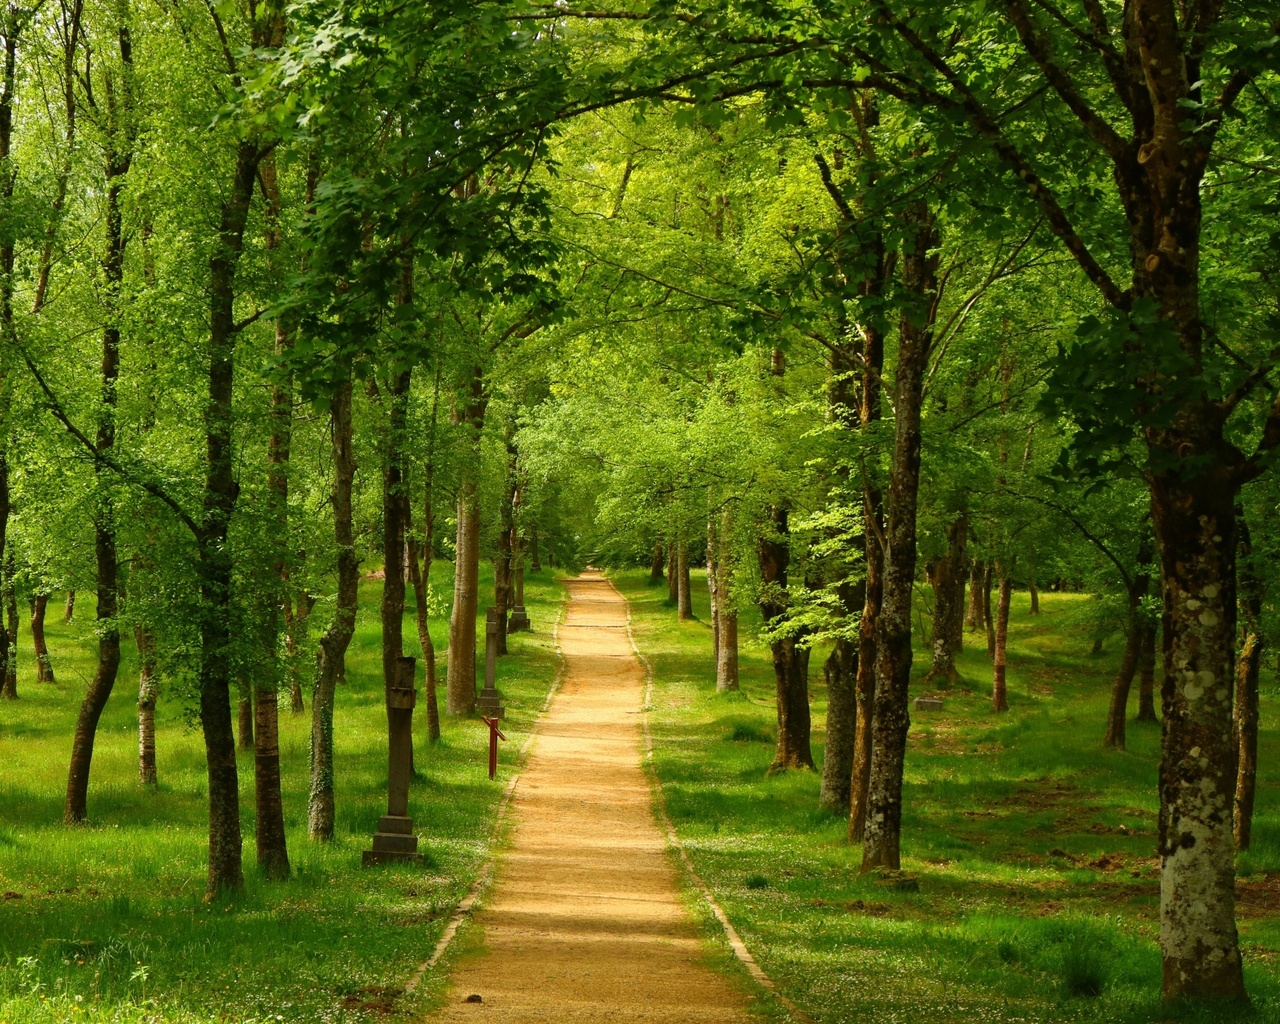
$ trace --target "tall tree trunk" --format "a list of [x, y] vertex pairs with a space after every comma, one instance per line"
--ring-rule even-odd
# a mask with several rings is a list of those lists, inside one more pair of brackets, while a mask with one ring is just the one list
[[706, 561], [706, 576], [709, 598], [709, 614], [712, 628], [713, 650], [713, 663], [719, 665], [720, 635], [720, 624], [717, 590], [718, 581], [716, 568], [718, 549], [714, 516], [709, 516], [707, 526]]
[[539, 552], [539, 533], [537, 524], [536, 522], [531, 525], [530, 532], [530, 572], [539, 572], [542, 567]]
[[662, 582], [664, 576], [665, 558], [665, 551], [661, 539], [655, 542], [654, 550], [651, 562], [650, 577], [650, 583], [655, 585]]
[[[807, 681], [807, 661], [792, 635], [769, 639], [775, 678], [777, 725], [776, 750], [769, 772], [814, 767], [810, 744], [811, 725]], [[788, 511], [783, 507], [775, 507], [771, 514], [771, 531], [757, 540], [757, 556], [762, 578], [759, 604], [766, 629], [777, 630], [782, 624], [788, 608], [788, 571], [790, 559]]]
[[955, 665], [955, 658], [961, 649], [964, 611], [964, 591], [967, 565], [966, 548], [968, 528], [968, 515], [960, 515], [948, 530], [948, 551], [929, 565], [928, 576], [934, 592], [934, 612], [932, 626], [932, 663], [924, 681], [950, 688], [960, 680]]
[[508, 615], [514, 604], [514, 569], [513, 546], [515, 511], [518, 487], [516, 468], [516, 452], [509, 433], [507, 444], [508, 458], [507, 477], [501, 509], [497, 556], [494, 565], [495, 606], [498, 610], [499, 620], [497, 651], [499, 655], [507, 655]]
[[470, 401], [461, 418], [471, 429], [471, 459], [464, 461], [464, 475], [458, 497], [457, 533], [453, 608], [450, 621], [450, 637], [447, 655], [447, 712], [452, 715], [467, 715], [474, 712], [476, 700], [476, 618], [478, 610], [478, 588], [480, 517], [474, 463], [479, 451], [479, 436], [486, 407], [481, 372], [478, 367], [473, 370]]
[[48, 593], [36, 593], [31, 601], [31, 614], [30, 625], [33, 647], [37, 665], [37, 682], [52, 684], [56, 682], [55, 676], [48, 649], [45, 632], [45, 621], [48, 598]]
[[921, 450], [921, 411], [924, 376], [932, 341], [931, 315], [937, 290], [937, 237], [932, 216], [923, 203], [917, 203], [909, 213], [913, 228], [902, 253], [903, 283], [914, 304], [900, 318], [898, 355], [894, 379], [894, 438], [884, 534], [883, 600], [876, 620], [876, 677], [872, 732], [872, 750], [861, 870], [899, 869], [903, 771], [909, 719], [908, 700], [912, 661], [911, 631], [912, 601], [917, 559], [917, 513]]
[[1104, 745], [1109, 748], [1122, 750], [1126, 749], [1126, 722], [1128, 698], [1133, 680], [1138, 667], [1145, 628], [1142, 622], [1138, 598], [1131, 590], [1129, 597], [1129, 607], [1125, 647], [1121, 663], [1112, 687]]
[[1155, 691], [1156, 645], [1158, 627], [1156, 622], [1144, 618], [1142, 641], [1139, 654], [1139, 703], [1136, 721], [1157, 723], [1154, 695]]
[[[290, 873], [284, 822], [279, 749], [279, 707], [280, 675], [277, 669], [282, 610], [292, 602], [289, 586], [288, 468], [292, 433], [292, 378], [286, 369], [272, 387], [270, 402], [271, 433], [267, 445], [267, 518], [270, 524], [270, 539], [275, 549], [272, 568], [278, 583], [258, 610], [258, 628], [263, 649], [263, 668], [254, 674], [254, 724], [255, 843], [258, 868], [268, 880], [286, 880]], [[266, 207], [265, 245], [269, 260], [280, 243], [280, 203], [274, 154], [268, 154], [259, 164], [259, 175]], [[279, 317], [275, 326], [275, 355], [280, 366], [287, 366], [286, 354], [293, 348], [293, 338]]]
[[681, 541], [677, 546], [678, 584], [678, 619], [682, 621], [693, 619], [691, 600], [690, 571], [687, 542]]
[[823, 668], [828, 692], [827, 725], [818, 806], [832, 813], [847, 814], [850, 808], [857, 709], [855, 695], [857, 668], [857, 647], [851, 640], [841, 637], [836, 640]]
[[992, 594], [994, 579], [994, 562], [988, 561], [984, 567], [983, 582], [983, 605], [988, 655], [994, 661], [996, 649], [996, 638], [995, 621], [992, 608]]
[[156, 760], [155, 713], [158, 686], [155, 674], [156, 665], [155, 642], [149, 631], [140, 626], [135, 629], [135, 636], [140, 662], [139, 676], [138, 717], [138, 760], [139, 782], [146, 787], [159, 784]]
[[1035, 579], [1029, 579], [1028, 584], [1030, 605], [1029, 606], [1029, 614], [1032, 616], [1038, 616], [1040, 612], [1039, 599], [1039, 592]]
[[726, 508], [722, 513], [717, 539], [719, 550], [716, 562], [718, 630], [716, 671], [716, 682], [717, 692], [737, 691], [739, 687], [739, 664], [738, 615], [732, 592], [732, 545], [731, 535], [732, 513]]
[[334, 618], [319, 640], [315, 681], [312, 692], [312, 715], [309, 758], [308, 834], [312, 841], [330, 841], [334, 834], [334, 766], [333, 721], [336, 685], [342, 673], [346, 651], [354, 634], [359, 582], [359, 571], [354, 544], [353, 495], [356, 466], [353, 446], [352, 385], [349, 375], [330, 399], [330, 407], [334, 471], [332, 498], [338, 577]]
[[73, 621], [76, 601], [76, 590], [68, 590], [66, 599], [64, 605], [64, 624], [69, 624]]
[[437, 366], [429, 426], [427, 459], [424, 469], [424, 488], [422, 524], [421, 563], [418, 559], [419, 549], [415, 530], [408, 540], [410, 575], [415, 597], [415, 621], [424, 664], [426, 713], [429, 743], [436, 744], [440, 737], [440, 728], [434, 644], [429, 630], [430, 600], [429, 580], [434, 553], [434, 479], [436, 432], [442, 370]]
[[3, 605], [6, 656], [3, 688], [7, 697], [17, 700], [18, 636], [18, 614], [15, 587], [16, 567], [12, 547], [5, 559], [3, 572], [0, 576], [0, 595]]
[[[406, 530], [409, 523], [409, 504], [404, 459], [408, 396], [411, 383], [411, 370], [405, 370], [393, 378], [388, 389], [390, 409], [387, 451], [383, 475], [383, 548], [386, 568], [381, 605], [382, 663], [389, 740], [388, 751], [389, 778], [394, 779], [396, 772], [390, 739], [395, 727], [394, 717], [401, 710], [392, 706], [392, 689], [402, 685], [403, 627], [405, 596], [404, 558]], [[405, 304], [411, 301], [411, 264], [406, 260], [399, 299]], [[403, 811], [388, 811], [399, 815]]]
[[1255, 799], [1259, 712], [1259, 678], [1264, 646], [1260, 621], [1263, 608], [1264, 587], [1254, 561], [1250, 531], [1241, 506], [1236, 506], [1240, 541], [1238, 578], [1240, 587], [1239, 610], [1243, 625], [1243, 636], [1236, 667], [1233, 730], [1238, 759], [1234, 798], [1233, 833], [1237, 850], [1246, 850], [1250, 847]]
[[[0, 576], [12, 550], [6, 544], [11, 505], [8, 453], [13, 382], [10, 362], [16, 349], [17, 335], [14, 319], [15, 232], [6, 230], [0, 238], [0, 331], [4, 332], [0, 340]], [[0, 91], [0, 198], [6, 210], [11, 207], [14, 192], [16, 172], [12, 156], [13, 109], [16, 95], [18, 38], [25, 24], [16, 5], [7, 10], [4, 31], [3, 87]], [[9, 671], [10, 659], [6, 633], [0, 646], [0, 699], [17, 700], [16, 674], [11, 678]]]
[[[114, 501], [104, 461], [114, 449], [116, 434], [117, 386], [120, 367], [120, 316], [126, 242], [120, 200], [133, 155], [132, 53], [128, 25], [120, 25], [118, 39], [119, 51], [124, 71], [122, 97], [124, 125], [110, 123], [106, 135], [106, 243], [103, 261], [107, 322], [102, 335], [100, 355], [100, 408], [94, 445], [100, 460], [95, 461], [95, 542], [98, 655], [96, 671], [82, 702], [73, 739], [63, 820], [68, 825], [84, 821], [87, 811], [87, 792], [98, 723], [115, 684], [121, 656], [119, 627], [117, 623], [119, 574]], [[112, 109], [111, 122], [118, 116]]]
[[995, 650], [993, 662], [993, 675], [992, 704], [995, 711], [1007, 711], [1009, 707], [1007, 697], [1006, 677], [1008, 624], [1011, 601], [1012, 580], [1009, 571], [1003, 566], [999, 566], [999, 594], [997, 606], [995, 628]]
[[675, 608], [679, 606], [679, 584], [680, 574], [678, 557], [676, 553], [676, 544], [674, 540], [669, 540], [667, 546], [668, 603]]
[[983, 561], [975, 556], [970, 563], [968, 604], [965, 616], [965, 626], [971, 632], [978, 632], [983, 630], [985, 625], [985, 609], [983, 603]]
[[856, 720], [851, 786], [848, 838], [851, 843], [861, 843], [864, 838], [870, 786], [876, 682], [876, 639], [877, 623], [883, 598], [883, 549], [879, 538], [884, 529], [881, 511], [881, 494], [866, 485], [863, 501], [868, 530], [865, 540], [865, 593], [863, 613], [859, 625], [857, 666], [855, 684]]

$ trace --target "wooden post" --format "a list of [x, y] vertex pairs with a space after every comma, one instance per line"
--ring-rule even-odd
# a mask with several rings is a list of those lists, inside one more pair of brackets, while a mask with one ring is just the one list
[[386, 705], [388, 724], [388, 813], [380, 818], [378, 829], [373, 838], [372, 849], [363, 852], [364, 867], [395, 861], [422, 862], [423, 855], [417, 852], [418, 838], [413, 832], [413, 824], [408, 812], [408, 795], [411, 770], [412, 714], [416, 699], [415, 675], [416, 663], [413, 657], [402, 657], [395, 684], [386, 688]]
[[484, 687], [477, 701], [477, 707], [483, 716], [491, 718], [500, 719], [504, 717], [505, 711], [500, 702], [500, 697], [496, 689], [496, 671], [498, 635], [500, 626], [499, 611], [495, 606], [487, 609], [486, 624], [486, 647]]

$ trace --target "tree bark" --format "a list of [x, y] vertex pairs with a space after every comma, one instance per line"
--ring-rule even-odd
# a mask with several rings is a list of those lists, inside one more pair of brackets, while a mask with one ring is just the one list
[[518, 487], [516, 453], [512, 439], [508, 433], [507, 450], [508, 454], [507, 477], [501, 510], [497, 557], [494, 564], [495, 606], [498, 610], [499, 621], [497, 653], [502, 656], [508, 654], [508, 617], [514, 603], [514, 546], [515, 516]]
[[1143, 627], [1142, 643], [1139, 654], [1139, 676], [1140, 680], [1139, 703], [1136, 721], [1154, 723], [1158, 721], [1155, 709], [1155, 681], [1157, 622], [1144, 620]]
[[857, 666], [855, 684], [856, 722], [852, 771], [848, 838], [850, 843], [861, 843], [864, 838], [869, 798], [876, 682], [876, 637], [877, 623], [883, 598], [883, 550], [879, 538], [884, 529], [881, 511], [881, 494], [867, 486], [864, 490], [864, 514], [867, 518], [868, 530], [865, 541], [865, 594], [863, 612], [859, 625]]
[[155, 676], [156, 663], [154, 639], [144, 627], [138, 627], [134, 633], [139, 655], [138, 738], [139, 757], [138, 761], [139, 781], [142, 786], [153, 786], [158, 784], [158, 774], [156, 760], [155, 715], [158, 685]]
[[929, 565], [928, 575], [934, 594], [934, 612], [932, 626], [932, 662], [924, 681], [927, 685], [933, 683], [949, 688], [959, 681], [954, 659], [961, 648], [965, 604], [964, 600], [967, 562], [966, 551], [968, 528], [968, 515], [960, 515], [948, 530], [948, 551]]
[[969, 579], [969, 595], [967, 609], [965, 615], [965, 626], [971, 632], [979, 632], [984, 630], [986, 620], [983, 599], [983, 561], [976, 557], [971, 560]]
[[709, 515], [707, 526], [706, 559], [706, 578], [709, 596], [709, 613], [712, 630], [713, 650], [713, 664], [719, 665], [720, 634], [720, 621], [717, 597], [717, 558], [718, 550], [714, 517]]
[[1132, 683], [1139, 664], [1144, 628], [1135, 595], [1130, 593], [1125, 647], [1121, 663], [1112, 687], [1104, 747], [1122, 750], [1126, 749], [1126, 720], [1128, 699]]
[[[95, 442], [95, 482], [96, 490], [94, 520], [96, 576], [98, 656], [95, 673], [82, 702], [73, 740], [64, 811], [65, 824], [81, 823], [87, 814], [87, 792], [98, 723], [115, 684], [121, 656], [119, 627], [117, 623], [119, 572], [114, 502], [103, 459], [113, 451], [116, 436], [117, 384], [120, 368], [120, 315], [126, 243], [120, 200], [133, 155], [132, 53], [129, 27], [120, 25], [118, 37], [119, 52], [123, 68], [123, 125], [110, 122], [106, 136], [106, 243], [102, 265], [105, 283], [104, 296], [108, 319], [102, 333], [99, 382], [101, 399]], [[114, 122], [117, 115], [113, 109], [110, 120]]]
[[983, 605], [988, 654], [990, 658], [995, 659], [996, 645], [995, 622], [992, 609], [992, 594], [994, 579], [992, 562], [988, 561], [984, 567], [983, 582]]
[[651, 562], [650, 577], [650, 583], [654, 585], [661, 583], [664, 577], [665, 557], [664, 548], [661, 539], [655, 542], [654, 550]]
[[908, 215], [913, 228], [904, 246], [902, 280], [914, 307], [903, 312], [899, 326], [899, 347], [894, 380], [894, 436], [884, 534], [884, 575], [882, 604], [876, 619], [876, 677], [872, 732], [872, 749], [861, 870], [899, 869], [903, 771], [909, 719], [908, 700], [912, 661], [911, 631], [912, 601], [917, 559], [917, 514], [921, 451], [921, 411], [924, 377], [932, 341], [931, 315], [937, 290], [937, 238], [933, 217], [923, 203], [915, 203]]
[[819, 800], [819, 806], [829, 812], [843, 814], [849, 813], [852, 787], [852, 774], [857, 713], [855, 690], [857, 671], [857, 647], [851, 640], [841, 637], [836, 640], [823, 668], [828, 692], [827, 723]]
[[1038, 616], [1040, 612], [1039, 601], [1039, 591], [1036, 583], [1034, 579], [1028, 579], [1029, 600], [1030, 598], [1029, 613], [1032, 616]]
[[330, 407], [334, 472], [332, 498], [338, 578], [334, 618], [320, 639], [315, 680], [312, 691], [312, 714], [309, 759], [308, 835], [312, 841], [330, 841], [334, 834], [334, 765], [333, 720], [336, 685], [342, 673], [346, 651], [354, 633], [358, 597], [359, 571], [354, 544], [353, 495], [356, 466], [353, 446], [352, 385], [349, 375], [330, 399]]
[[31, 601], [31, 613], [30, 626], [34, 653], [37, 665], [37, 683], [55, 684], [56, 680], [48, 649], [45, 632], [45, 621], [48, 598], [48, 593], [36, 593]]
[[[6, 417], [0, 416], [0, 586], [3, 582], [3, 567], [7, 559], [6, 547], [7, 541], [7, 530], [10, 511], [10, 496], [5, 432], [7, 428]], [[10, 657], [7, 630], [5, 630], [4, 642], [0, 644], [0, 699], [14, 700], [18, 699], [15, 676], [11, 685], [9, 671]], [[6, 381], [0, 379], [0, 414], [6, 411], [4, 407], [7, 403]], [[4, 141], [1, 135], [0, 141]]]
[[11, 548], [5, 559], [0, 588], [5, 624], [5, 638], [6, 656], [3, 689], [6, 697], [13, 700], [18, 698], [17, 679], [18, 657], [18, 614], [15, 588], [16, 564]]
[[451, 715], [468, 715], [474, 712], [476, 699], [476, 618], [478, 610], [478, 586], [480, 518], [474, 463], [479, 451], [479, 438], [486, 407], [481, 371], [477, 366], [472, 373], [470, 403], [463, 412], [462, 419], [471, 429], [471, 460], [464, 462], [464, 475], [458, 498], [457, 531], [454, 592], [448, 652], [446, 711]]
[[[771, 773], [814, 766], [810, 744], [811, 725], [807, 681], [807, 659], [798, 648], [794, 636], [775, 637], [770, 642], [776, 693], [777, 735], [775, 754], [769, 769]], [[758, 601], [766, 629], [775, 631], [780, 626], [788, 608], [789, 526], [787, 509], [776, 506], [771, 513], [771, 531], [757, 540], [757, 556], [763, 583]]]
[[673, 540], [669, 540], [667, 546], [668, 603], [675, 608], [679, 606], [679, 582], [680, 576], [676, 545]]
[[66, 599], [64, 605], [64, 624], [69, 624], [73, 621], [74, 615], [76, 594], [76, 590], [68, 590]]
[[249, 695], [250, 689], [247, 684], [241, 683], [237, 708], [238, 710], [237, 720], [238, 748], [244, 751], [253, 750], [255, 745], [254, 728], [255, 715], [253, 700]]
[[1237, 505], [1237, 519], [1240, 538], [1238, 579], [1240, 587], [1239, 610], [1243, 625], [1243, 637], [1236, 665], [1233, 730], [1238, 759], [1235, 786], [1233, 817], [1233, 834], [1237, 850], [1247, 850], [1251, 844], [1252, 822], [1255, 800], [1259, 713], [1259, 680], [1264, 644], [1260, 622], [1263, 608], [1263, 581], [1254, 563], [1251, 536], [1242, 506]]
[[530, 532], [530, 572], [539, 572], [542, 567], [539, 552], [539, 532], [536, 522], [531, 525]]
[[[394, 728], [393, 716], [398, 712], [392, 705], [392, 689], [401, 685], [403, 652], [403, 625], [405, 598], [404, 558], [406, 530], [409, 523], [409, 505], [404, 460], [404, 446], [407, 416], [407, 399], [411, 383], [411, 370], [405, 370], [393, 378], [388, 389], [390, 419], [386, 458], [383, 470], [383, 543], [385, 574], [381, 605], [382, 667], [389, 739]], [[411, 299], [411, 264], [403, 270], [401, 299], [406, 305]], [[395, 778], [396, 770], [389, 741], [388, 750], [388, 778]]]
[[717, 539], [719, 550], [716, 561], [718, 630], [717, 635], [716, 684], [717, 692], [738, 691], [739, 684], [738, 612], [733, 600], [732, 581], [731, 512], [726, 508], [722, 513]]
[[678, 620], [683, 621], [693, 619], [691, 600], [690, 571], [687, 543], [681, 541], [677, 546], [678, 586]]
[[993, 677], [992, 700], [993, 709], [998, 712], [1007, 711], [1009, 707], [1007, 697], [1006, 674], [1008, 625], [1011, 600], [1012, 579], [1008, 570], [1001, 566], [999, 572], [999, 594], [996, 613], [995, 634], [995, 650], [993, 662]]
[[434, 554], [434, 479], [436, 434], [441, 378], [441, 371], [437, 365], [429, 428], [427, 460], [424, 469], [424, 481], [421, 558], [419, 563], [419, 547], [415, 531], [408, 540], [410, 577], [415, 597], [415, 621], [424, 664], [426, 713], [429, 744], [436, 744], [440, 738], [440, 722], [438, 701], [434, 644], [429, 630], [430, 600], [429, 580]]

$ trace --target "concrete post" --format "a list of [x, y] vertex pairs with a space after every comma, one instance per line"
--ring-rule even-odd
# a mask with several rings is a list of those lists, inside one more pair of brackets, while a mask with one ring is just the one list
[[413, 823], [408, 814], [408, 795], [411, 769], [412, 741], [412, 714], [416, 701], [415, 673], [416, 663], [413, 657], [400, 658], [398, 676], [386, 689], [385, 695], [388, 725], [388, 811], [379, 821], [378, 829], [373, 838], [372, 849], [363, 852], [363, 866], [377, 865], [393, 861], [422, 862], [423, 855], [417, 852], [418, 838], [413, 832]]
[[505, 712], [496, 689], [496, 670], [498, 635], [500, 627], [499, 610], [495, 607], [487, 608], [486, 624], [486, 643], [484, 687], [477, 701], [477, 708], [481, 714], [488, 717], [501, 719]]

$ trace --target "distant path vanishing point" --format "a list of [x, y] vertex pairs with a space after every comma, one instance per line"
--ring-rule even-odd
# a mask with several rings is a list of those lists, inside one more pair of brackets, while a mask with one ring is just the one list
[[[483, 930], [485, 953], [459, 963], [451, 978], [448, 1003], [432, 1020], [543, 1024], [751, 1024], [745, 995], [705, 964], [699, 929], [679, 899], [679, 880], [652, 809], [652, 791], [642, 765], [644, 672], [627, 639], [627, 603], [603, 576], [591, 572], [567, 582], [570, 598], [559, 636], [566, 662], [564, 683], [538, 725], [531, 754], [513, 795], [510, 844], [499, 857], [496, 880], [474, 922]], [[484, 1002], [464, 1002], [473, 993]]]

